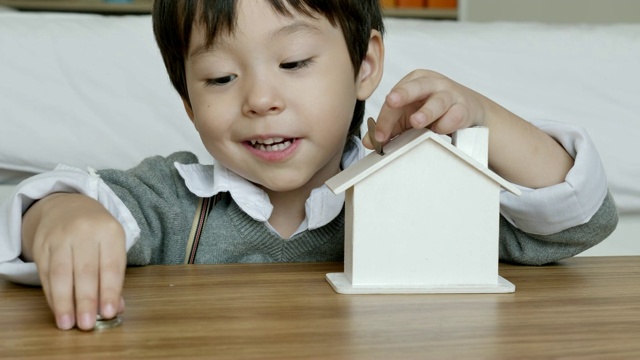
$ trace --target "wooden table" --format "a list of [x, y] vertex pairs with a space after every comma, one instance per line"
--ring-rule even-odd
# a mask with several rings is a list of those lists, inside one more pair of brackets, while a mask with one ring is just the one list
[[530, 267], [501, 264], [499, 273], [517, 286], [514, 294], [400, 295], [337, 295], [325, 280], [325, 273], [341, 271], [342, 264], [209, 265], [183, 266], [152, 266], [128, 269], [124, 294], [127, 304], [123, 326], [114, 329], [90, 332], [57, 330], [40, 289], [21, 286], [0, 280], [0, 358], [92, 359], [111, 358], [265, 358], [357, 358], [361, 359], [434, 358], [502, 358], [541, 357], [640, 358], [640, 257], [584, 257], [566, 260], [552, 266]]

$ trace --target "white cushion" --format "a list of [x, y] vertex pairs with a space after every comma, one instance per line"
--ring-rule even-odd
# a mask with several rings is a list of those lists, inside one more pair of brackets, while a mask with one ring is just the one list
[[188, 150], [196, 152], [204, 163], [211, 161], [183, 108], [180, 98], [171, 86], [153, 38], [150, 16], [106, 16], [71, 14], [15, 13], [0, 13], [0, 108], [0, 169], [7, 169], [4, 173], [0, 172], [0, 183], [19, 180], [24, 175], [14, 171], [37, 173], [52, 169], [59, 163], [82, 167], [126, 169], [135, 165], [149, 155], [167, 155], [178, 150]]

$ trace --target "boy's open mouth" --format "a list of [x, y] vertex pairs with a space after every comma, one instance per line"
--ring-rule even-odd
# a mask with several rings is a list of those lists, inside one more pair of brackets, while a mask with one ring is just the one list
[[254, 139], [247, 142], [254, 148], [261, 151], [270, 152], [282, 151], [290, 147], [295, 140], [296, 139], [274, 138], [270, 138], [266, 139]]

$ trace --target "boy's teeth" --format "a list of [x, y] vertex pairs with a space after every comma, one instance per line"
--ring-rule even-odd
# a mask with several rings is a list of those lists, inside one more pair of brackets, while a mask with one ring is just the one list
[[254, 145], [257, 143], [260, 144], [266, 145], [270, 145], [275, 143], [279, 143], [284, 141], [284, 138], [278, 138], [271, 138], [262, 140], [258, 139], [251, 140], [251, 144]]
[[[274, 138], [276, 139], [268, 139], [273, 140], [268, 143], [264, 142], [260, 142], [256, 141], [254, 144], [254, 141], [251, 142], [254, 148], [258, 149], [261, 151], [268, 152], [281, 151], [289, 147], [292, 143], [290, 140], [284, 141], [284, 139]], [[275, 141], [279, 139], [281, 141]]]
[[264, 140], [263, 144], [268, 145], [275, 143], [279, 143], [283, 141], [285, 139], [281, 138], [272, 138]]

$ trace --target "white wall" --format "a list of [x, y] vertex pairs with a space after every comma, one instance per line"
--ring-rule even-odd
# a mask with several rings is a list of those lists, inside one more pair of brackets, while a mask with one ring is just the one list
[[640, 256], [640, 214], [625, 214], [620, 217], [618, 226], [612, 235], [611, 235], [601, 243], [586, 251], [580, 254], [582, 256], [624, 256], [629, 255]]
[[531, 21], [555, 23], [605, 23], [640, 22], [640, 0], [635, 0], [458, 0], [459, 12], [458, 19], [462, 21], [476, 21], [480, 22], [497, 21]]

